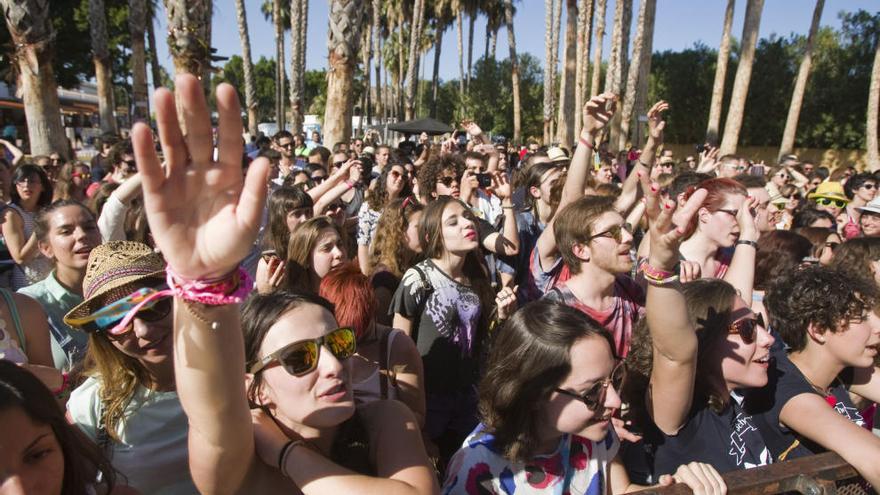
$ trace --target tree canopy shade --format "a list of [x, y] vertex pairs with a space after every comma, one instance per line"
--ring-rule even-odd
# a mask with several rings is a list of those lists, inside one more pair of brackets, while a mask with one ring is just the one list
[[433, 118], [422, 118], [388, 125], [388, 129], [394, 131], [406, 134], [417, 134], [426, 133], [429, 135], [440, 135], [452, 132], [454, 128]]

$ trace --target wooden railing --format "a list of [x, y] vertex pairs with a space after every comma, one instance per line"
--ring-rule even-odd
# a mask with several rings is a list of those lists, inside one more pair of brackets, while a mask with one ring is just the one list
[[[726, 473], [724, 477], [730, 495], [765, 495], [781, 493], [799, 493], [805, 495], [872, 495], [877, 494], [859, 475], [854, 468], [833, 452], [778, 463], [763, 467]], [[637, 493], [643, 494], [674, 495], [690, 495], [691, 491], [686, 485], [678, 483], [668, 487], [648, 489]]]

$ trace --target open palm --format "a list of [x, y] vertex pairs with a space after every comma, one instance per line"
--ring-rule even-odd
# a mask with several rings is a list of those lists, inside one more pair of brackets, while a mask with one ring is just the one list
[[229, 84], [221, 84], [215, 92], [219, 118], [218, 161], [213, 160], [214, 150], [210, 115], [199, 81], [190, 74], [176, 77], [175, 86], [182, 102], [182, 117], [188, 133], [184, 135], [178, 120], [174, 97], [167, 89], [161, 88], [155, 93], [155, 105], [159, 136], [165, 159], [164, 168], [157, 156], [150, 129], [145, 124], [136, 124], [132, 132], [132, 141], [138, 168], [143, 177], [145, 209], [154, 240], [172, 269], [184, 278], [193, 280], [222, 276], [232, 271], [247, 254], [256, 236], [265, 199], [268, 162], [263, 158], [255, 160], [250, 167], [246, 179], [242, 178], [241, 164], [242, 150], [242, 127], [240, 107], [235, 90]]

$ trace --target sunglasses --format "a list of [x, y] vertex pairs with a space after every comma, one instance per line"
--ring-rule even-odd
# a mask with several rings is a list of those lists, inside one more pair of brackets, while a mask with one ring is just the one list
[[446, 187], [451, 187], [453, 183], [460, 183], [460, 178], [456, 177], [450, 177], [446, 176], [448, 177], [443, 177], [438, 179], [438, 183], [442, 184]]
[[754, 318], [748, 318], [739, 320], [734, 322], [729, 325], [728, 330], [728, 334], [739, 334], [746, 344], [754, 343], [758, 326], [766, 328], [762, 314], [758, 313]]
[[124, 163], [131, 169], [136, 169], [136, 160], [125, 160]]
[[620, 361], [612, 371], [610, 376], [601, 381], [596, 383], [583, 393], [580, 394], [559, 388], [554, 389], [556, 392], [576, 399], [582, 402], [592, 411], [598, 410], [604, 404], [609, 385], [613, 387], [616, 391], [620, 390], [626, 375], [626, 368], [624, 362]]
[[341, 167], [347, 162], [343, 161], [336, 161], [332, 164], [336, 167]]
[[787, 205], [785, 204], [787, 203], [774, 203], [774, 205], [778, 211], [784, 211]]
[[24, 178], [19, 180], [14, 183], [17, 185], [34, 185], [39, 184], [42, 182], [37, 178], [29, 177], [31, 178]]
[[158, 288], [144, 287], [125, 297], [107, 305], [85, 317], [67, 320], [72, 326], [76, 326], [88, 332], [105, 332], [110, 335], [117, 336], [127, 333], [131, 328], [129, 324], [133, 319], [137, 318], [147, 322], [158, 322], [169, 315], [172, 305], [171, 293], [163, 286]]
[[294, 144], [292, 143], [287, 143], [285, 144], [279, 144], [278, 146], [282, 148], [288, 149], [292, 149], [294, 146]]
[[836, 242], [830, 241], [832, 242], [825, 242], [825, 244], [824, 245], [832, 250], [833, 253], [841, 243], [840, 242]]
[[401, 172], [394, 170], [393, 170], [389, 172], [389, 174], [393, 179], [397, 179], [404, 176], [406, 174], [402, 174]]
[[321, 183], [328, 178], [325, 176], [311, 176], [310, 178], [313, 182], [317, 183]]
[[876, 188], [877, 187], [875, 184], [867, 183], [862, 185], [862, 188], [869, 190], [872, 190]]
[[342, 360], [349, 358], [356, 352], [356, 339], [353, 329], [346, 327], [342, 327], [318, 338], [299, 341], [287, 345], [254, 363], [250, 368], [250, 373], [256, 374], [274, 362], [280, 363], [288, 373], [294, 376], [302, 376], [316, 369], [319, 359], [321, 346], [325, 346], [337, 359]]
[[591, 241], [597, 238], [604, 237], [608, 237], [614, 239], [616, 242], [621, 243], [623, 239], [623, 235], [622, 235], [624, 231], [631, 234], [631, 228], [627, 225], [617, 225], [599, 233], [592, 235], [588, 237], [587, 242]]
[[842, 208], [846, 206], [847, 202], [843, 200], [827, 198], [820, 197], [815, 199], [815, 202], [819, 205], [828, 206], [833, 205], [839, 208]]
[[75, 174], [71, 174], [72, 179], [73, 178], [77, 178], [88, 179], [91, 177], [91, 174], [87, 173], [73, 173]]

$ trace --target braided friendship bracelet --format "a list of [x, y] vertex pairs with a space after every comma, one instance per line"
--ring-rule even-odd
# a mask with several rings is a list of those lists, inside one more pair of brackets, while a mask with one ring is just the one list
[[245, 270], [240, 268], [226, 276], [215, 279], [187, 280], [174, 272], [169, 265], [166, 269], [168, 286], [173, 295], [189, 302], [194, 302], [210, 306], [215, 306], [241, 303], [250, 293], [253, 287], [253, 281]]
[[643, 273], [644, 277], [650, 281], [662, 281], [678, 275], [673, 272], [663, 270], [656, 268], [652, 266], [645, 260], [640, 264], [639, 269]]

